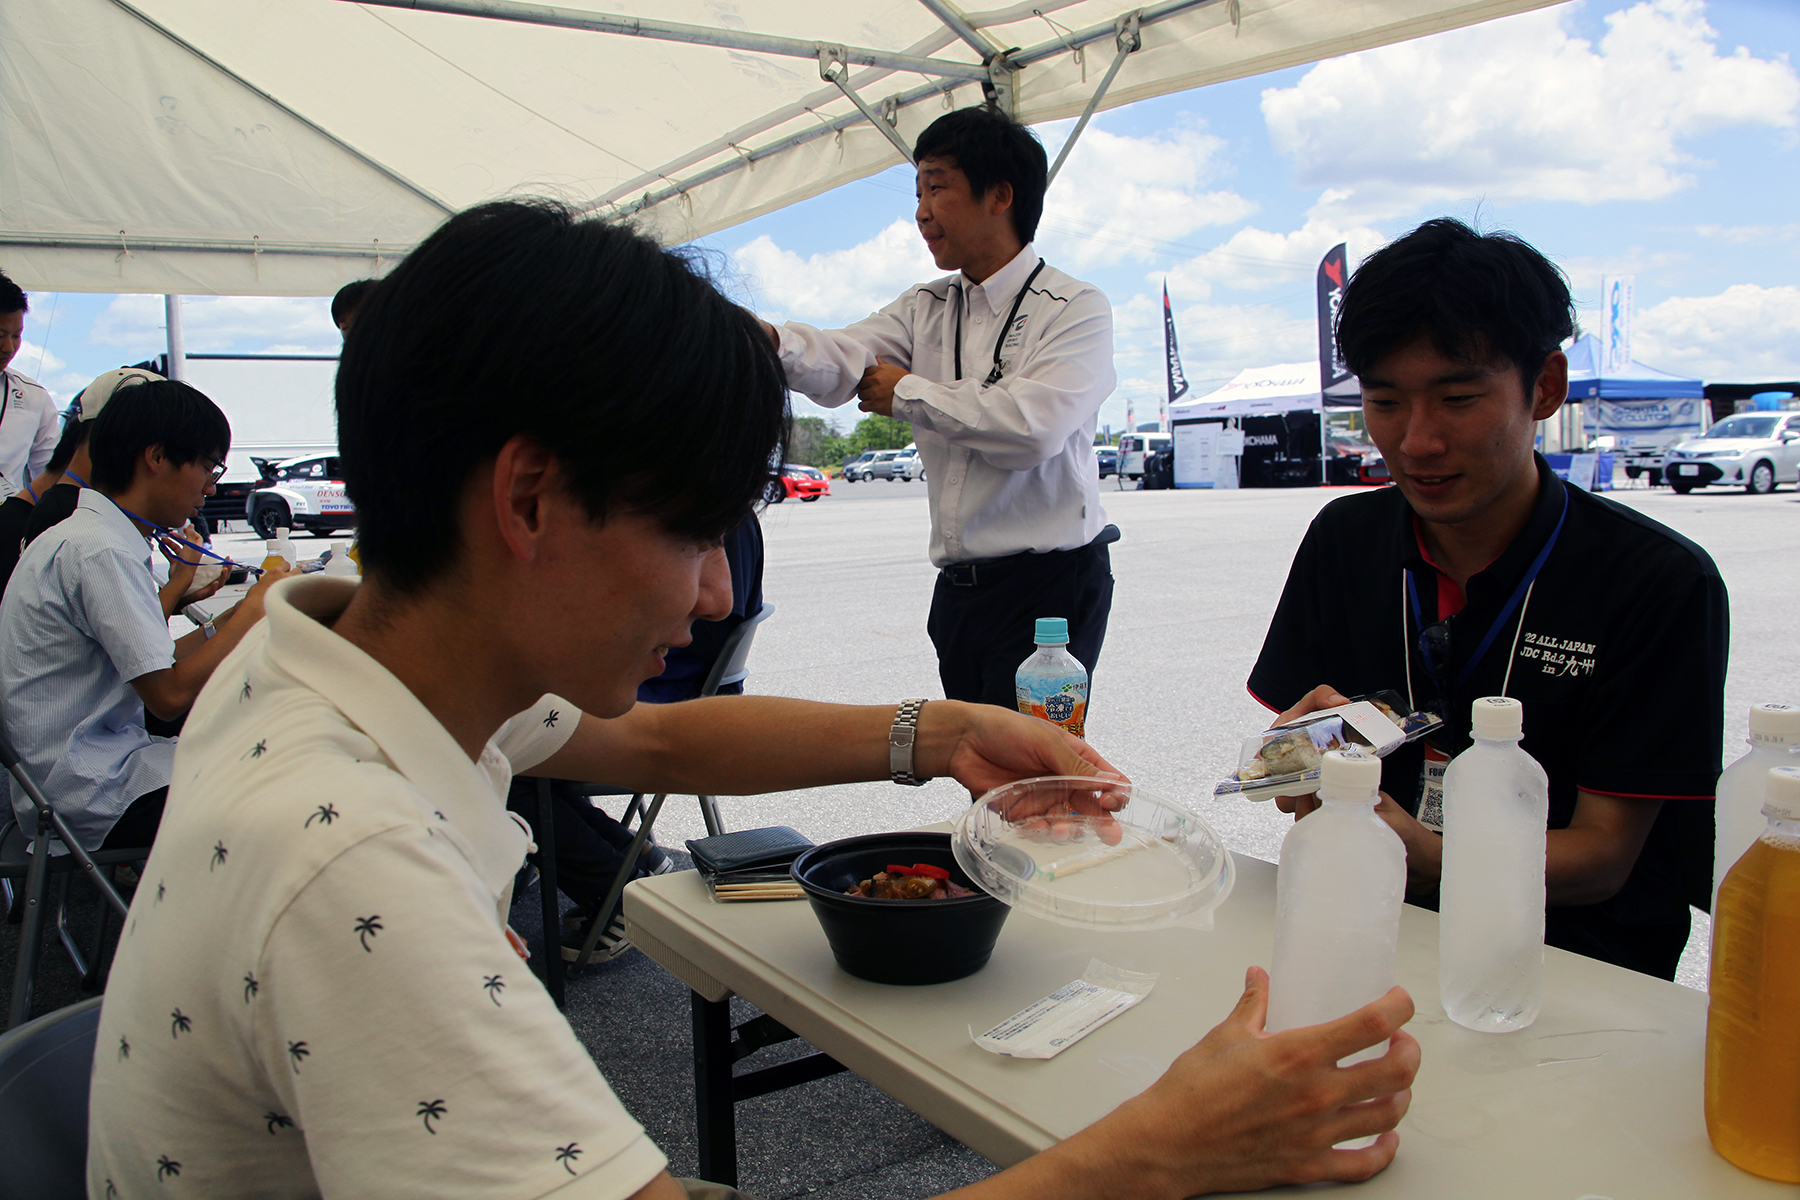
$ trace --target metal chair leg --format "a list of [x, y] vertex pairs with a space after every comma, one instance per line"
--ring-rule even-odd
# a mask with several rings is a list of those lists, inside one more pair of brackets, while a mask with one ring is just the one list
[[24, 909], [7, 1028], [11, 1029], [24, 1022], [30, 1014], [37, 961], [40, 949], [47, 873], [49, 830], [40, 820], [33, 845], [26, 878], [23, 901]]
[[608, 927], [620, 903], [624, 887], [633, 877], [637, 862], [667, 795], [661, 792], [655, 796], [640, 825], [604, 901], [586, 929], [583, 943], [577, 958], [570, 968], [570, 974], [577, 973], [588, 965], [595, 947], [604, 930]]
[[639, 818], [643, 811], [643, 793], [634, 793], [631, 798], [620, 821], [622, 827], [629, 828], [633, 820]]
[[91, 967], [87, 957], [82, 951], [68, 923], [68, 903], [71, 877], [69, 872], [59, 875], [55, 922], [58, 938], [79, 975], [85, 980], [90, 975]]
[[724, 832], [715, 796], [701, 795], [697, 797], [708, 836], [717, 836]]
[[[104, 961], [105, 940], [110, 927], [111, 909], [103, 897], [97, 897], [95, 929], [89, 955], [89, 969], [83, 974], [82, 989], [89, 991], [103, 990], [106, 971]], [[116, 887], [117, 865], [110, 865], [100, 870], [107, 880]]]

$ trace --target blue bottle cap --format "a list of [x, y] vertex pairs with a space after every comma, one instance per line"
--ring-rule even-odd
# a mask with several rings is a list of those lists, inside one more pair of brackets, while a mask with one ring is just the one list
[[1040, 645], [1067, 644], [1069, 640], [1066, 618], [1048, 617], [1035, 619], [1035, 642]]

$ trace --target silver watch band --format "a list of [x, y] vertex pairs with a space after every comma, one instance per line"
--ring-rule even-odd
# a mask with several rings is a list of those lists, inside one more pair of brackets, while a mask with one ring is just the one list
[[919, 714], [926, 700], [914, 698], [903, 701], [898, 707], [889, 737], [891, 778], [894, 783], [909, 786], [920, 786], [928, 780], [914, 774], [914, 752]]

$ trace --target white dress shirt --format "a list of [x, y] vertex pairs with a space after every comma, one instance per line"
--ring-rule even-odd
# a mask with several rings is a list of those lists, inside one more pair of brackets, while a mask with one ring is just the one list
[[315, 576], [282, 581], [267, 596], [267, 616], [221, 664], [195, 704], [181, 739], [167, 809], [122, 934], [100, 1023], [90, 1105], [88, 1195], [97, 1197], [560, 1197], [623, 1200], [658, 1175], [666, 1159], [622, 1106], [505, 933], [505, 913], [528, 834], [503, 801], [512, 772], [540, 764], [566, 742], [581, 714], [552, 695], [507, 723], [474, 762], [401, 681], [329, 627], [353, 597], [356, 581]]
[[61, 420], [49, 392], [34, 380], [8, 368], [0, 371], [0, 396], [4, 396], [4, 411], [0, 413], [0, 501], [20, 492], [44, 470], [61, 434]]
[[[844, 329], [826, 331], [793, 321], [780, 328], [780, 353], [790, 387], [831, 408], [853, 400], [862, 374], [881, 357], [910, 371], [894, 388], [894, 416], [912, 424], [926, 474], [932, 521], [930, 559], [937, 567], [1022, 553], [1075, 549], [1093, 540], [1105, 525], [1093, 446], [1098, 409], [1115, 387], [1110, 303], [1101, 291], [1046, 264], [1031, 283], [1009, 328], [1001, 328], [1040, 258], [1029, 244], [1010, 263], [979, 284], [959, 273], [910, 290], [884, 309]], [[955, 372], [957, 313], [962, 315], [961, 380]], [[987, 385], [997, 342], [1004, 373], [998, 382]]]
[[[0, 718], [12, 747], [43, 792], [87, 850], [97, 849], [130, 802], [169, 783], [175, 741], [146, 733], [143, 703], [130, 680], [174, 665], [174, 645], [161, 603], [151, 544], [117, 505], [99, 492], [83, 488], [71, 516], [46, 530], [24, 550], [0, 601]], [[35, 832], [36, 812], [16, 781], [10, 781], [13, 806], [25, 831]]]

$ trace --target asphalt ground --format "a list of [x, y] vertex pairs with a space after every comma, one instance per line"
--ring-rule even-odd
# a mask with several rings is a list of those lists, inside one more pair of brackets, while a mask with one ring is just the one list
[[[1311, 517], [1342, 490], [1118, 492], [1106, 481], [1102, 499], [1125, 537], [1111, 549], [1117, 592], [1104, 657], [1096, 672], [1088, 732], [1097, 747], [1138, 782], [1194, 805], [1234, 850], [1274, 861], [1290, 820], [1268, 805], [1213, 800], [1211, 786], [1232, 765], [1240, 738], [1266, 725], [1267, 714], [1243, 689], [1295, 549]], [[777, 612], [759, 629], [748, 691], [839, 702], [891, 704], [904, 697], [940, 695], [934, 655], [924, 628], [934, 574], [925, 558], [929, 516], [920, 483], [833, 484], [833, 495], [814, 503], [786, 502], [765, 512], [765, 595]], [[842, 1075], [740, 1104], [738, 1116], [742, 1187], [760, 1197], [923, 1197], [979, 1179], [992, 1167], [855, 1076]], [[1727, 760], [1739, 754], [1747, 707], [1758, 700], [1800, 700], [1800, 650], [1792, 599], [1800, 585], [1800, 496], [1787, 489], [1765, 498], [1714, 489], [1679, 498], [1666, 490], [1628, 489], [1612, 495], [1695, 540], [1715, 558], [1732, 594], [1733, 640], [1727, 691]], [[624, 1102], [668, 1154], [678, 1175], [697, 1171], [686, 989], [635, 951], [568, 984], [569, 1021]], [[720, 800], [728, 828], [791, 824], [817, 841], [946, 820], [970, 799], [947, 780], [916, 789], [870, 784]], [[79, 985], [52, 936], [46, 938], [35, 1012], [80, 999]], [[659, 822], [659, 841], [672, 848], [704, 833], [696, 804], [674, 797]], [[1699, 913], [1680, 982], [1704, 988], [1708, 924]], [[532, 886], [516, 902], [512, 922], [540, 948], [537, 890]], [[18, 927], [0, 925], [0, 989], [10, 990]], [[220, 537], [220, 548], [255, 562], [260, 544], [243, 533]], [[71, 921], [78, 936], [91, 926], [93, 903], [77, 886]], [[807, 1052], [803, 1042], [762, 1050], [747, 1068]], [[326, 539], [296, 539], [303, 557], [324, 550]]]

